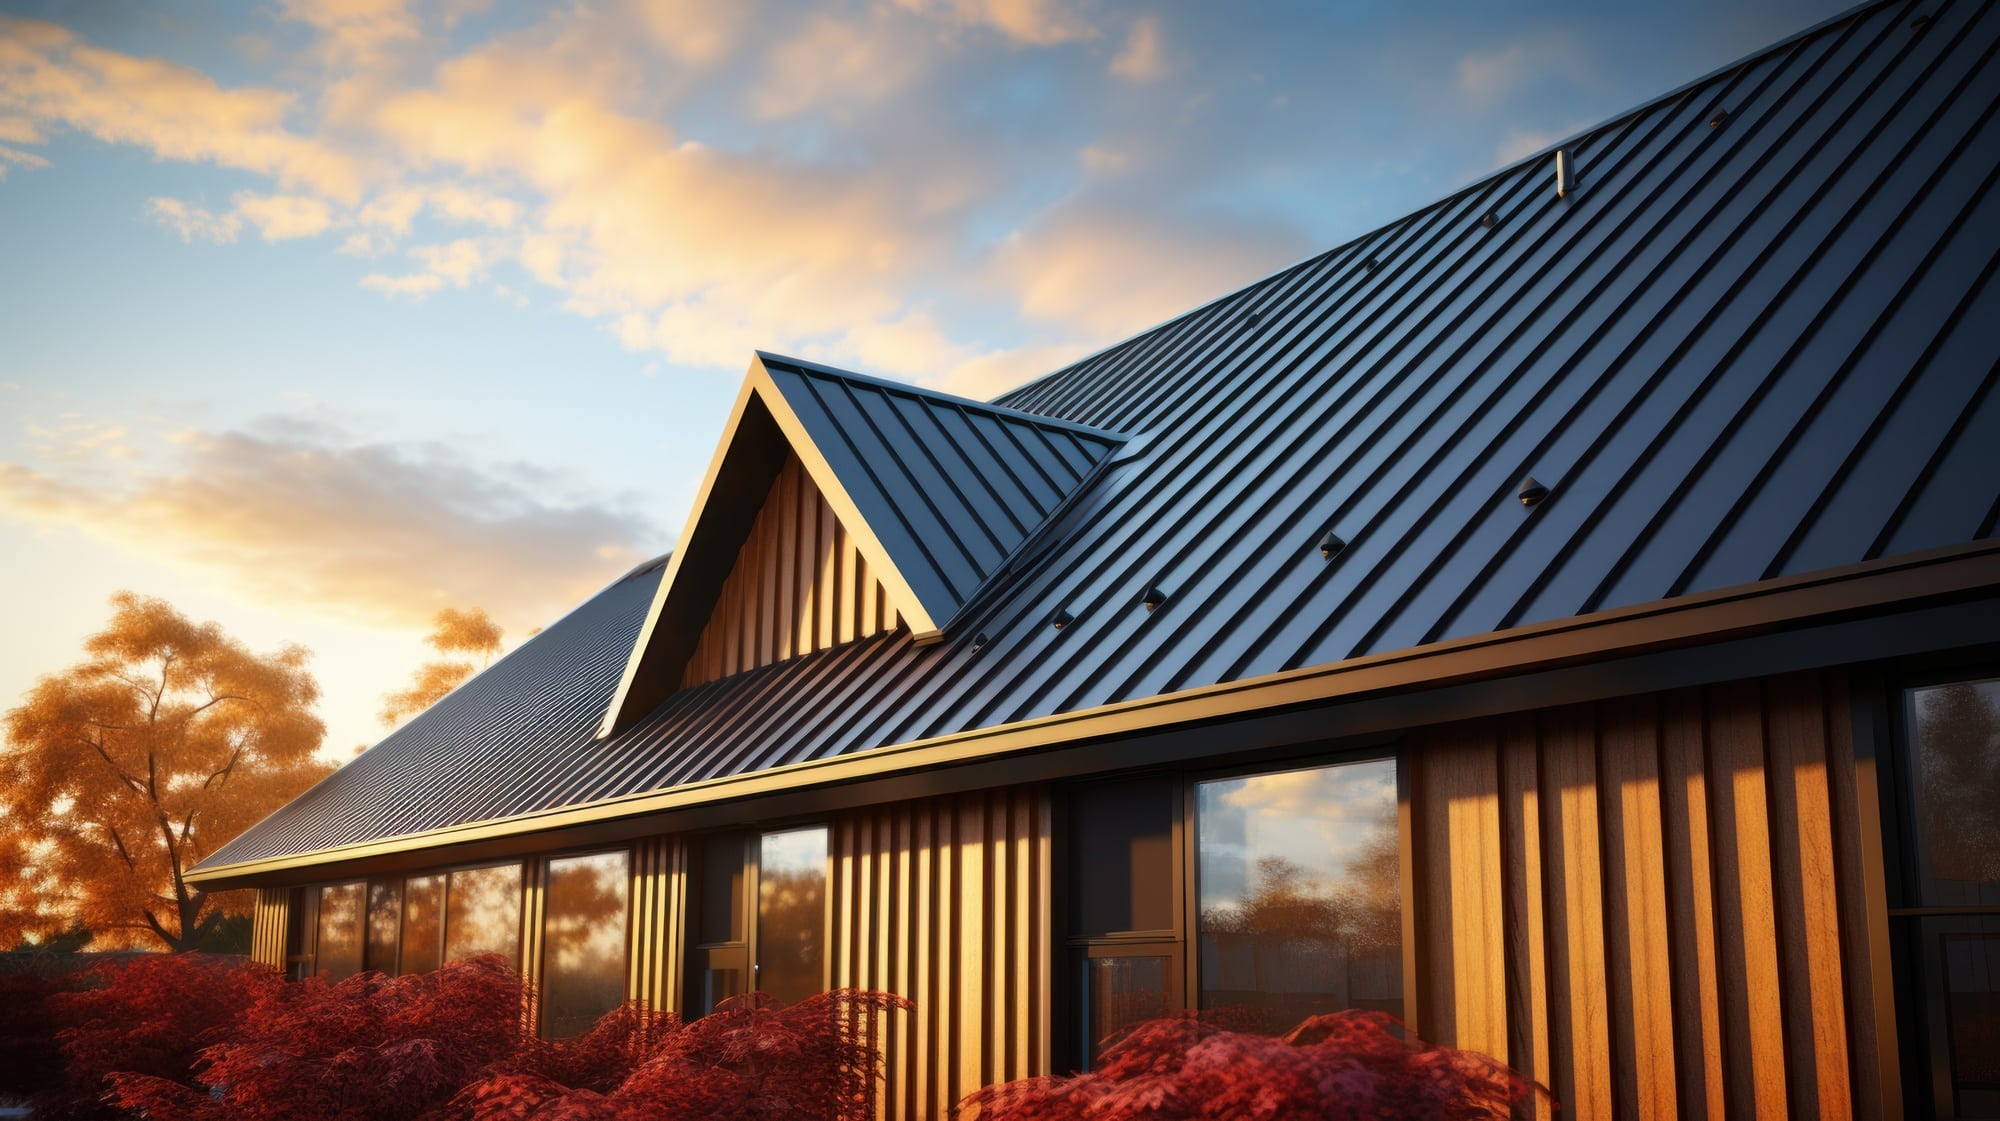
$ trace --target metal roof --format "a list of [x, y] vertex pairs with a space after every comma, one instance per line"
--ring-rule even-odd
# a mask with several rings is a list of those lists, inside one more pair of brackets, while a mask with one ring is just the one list
[[[592, 738], [660, 578], [629, 576], [210, 858], [207, 868], [352, 844], [769, 768], [1991, 537], [2000, 511], [2000, 302], [1999, 5], [1897, 0], [1860, 9], [1564, 143], [1576, 186], [1558, 198], [1551, 154], [1523, 161], [1403, 219], [1002, 397], [1004, 407], [1135, 436], [964, 608], [943, 642], [919, 644], [905, 631], [819, 652], [671, 695], [609, 740]], [[1536, 505], [1516, 497], [1528, 475], [1549, 489]], [[851, 452], [872, 469], [888, 451], [856, 441]], [[1155, 585], [1167, 598], [1151, 611], [1139, 599]]]

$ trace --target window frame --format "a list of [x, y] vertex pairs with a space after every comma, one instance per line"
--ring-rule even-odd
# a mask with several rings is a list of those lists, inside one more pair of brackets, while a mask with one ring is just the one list
[[[367, 926], [370, 889], [377, 884], [394, 883], [398, 889], [396, 965], [394, 976], [403, 975], [406, 944], [405, 928], [408, 912], [408, 880], [443, 876], [437, 938], [437, 954], [440, 968], [451, 961], [445, 955], [448, 933], [450, 876], [456, 873], [510, 865], [519, 869], [520, 917], [516, 927], [525, 927], [529, 913], [528, 891], [544, 857], [534, 856], [511, 859], [491, 859], [409, 871], [396, 874], [340, 878], [296, 885], [290, 889], [288, 914], [287, 979], [296, 980], [317, 975], [319, 902], [322, 889], [358, 883], [363, 887], [362, 935], [363, 939], [363, 972], [367, 972]], [[517, 930], [517, 958], [526, 952], [525, 928]], [[630, 953], [628, 916], [628, 968]]]
[[[1207, 765], [1144, 768], [1083, 776], [1053, 788], [1053, 819], [1057, 824], [1052, 853], [1052, 889], [1057, 981], [1052, 997], [1051, 1048], [1055, 1069], [1089, 1069], [1083, 1017], [1089, 1013], [1083, 963], [1096, 956], [1143, 956], [1144, 949], [1172, 946], [1167, 1005], [1170, 1012], [1197, 1009], [1200, 995], [1198, 790], [1202, 783], [1383, 760], [1395, 765], [1400, 899], [1403, 1020], [1414, 1034], [1419, 1032], [1420, 993], [1415, 836], [1412, 815], [1412, 770], [1403, 736], [1390, 734], [1334, 744], [1318, 743], [1301, 752], [1269, 753]], [[1175, 787], [1172, 826], [1175, 931], [1116, 932], [1097, 936], [1075, 935], [1069, 896], [1075, 848], [1068, 816], [1071, 798], [1094, 783], [1141, 779], [1149, 775], [1169, 775]]]
[[[620, 971], [624, 978], [621, 1003], [632, 1001], [632, 967], [636, 926], [638, 916], [634, 905], [636, 853], [633, 845], [599, 846], [541, 854], [523, 863], [524, 879], [530, 875], [541, 890], [540, 904], [536, 908], [535, 976], [538, 982], [534, 1009], [536, 1030], [540, 1038], [549, 1038], [546, 1010], [549, 951], [547, 890], [552, 864], [562, 860], [617, 854], [625, 857], [625, 914], [621, 940], [622, 963]], [[525, 923], [528, 913], [524, 896], [523, 918]]]
[[[765, 836], [818, 829], [826, 835], [827, 849], [822, 871], [829, 888], [833, 882], [835, 832], [832, 822], [821, 818], [734, 828], [684, 836], [688, 848], [686, 896], [687, 904], [683, 927], [686, 948], [682, 968], [681, 1014], [689, 1021], [706, 1014], [732, 993], [708, 1002], [705, 982], [711, 970], [736, 969], [744, 981], [743, 993], [763, 991], [758, 983], [762, 843]], [[740, 924], [741, 937], [718, 941], [700, 941], [705, 914], [710, 845], [741, 844], [742, 897], [735, 901], [734, 922]], [[830, 990], [832, 966], [830, 928], [833, 919], [833, 899], [822, 896], [820, 993]]]

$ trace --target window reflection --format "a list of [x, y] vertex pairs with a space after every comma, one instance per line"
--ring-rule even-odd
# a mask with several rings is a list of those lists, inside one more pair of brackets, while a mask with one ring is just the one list
[[1096, 957], [1085, 959], [1086, 978], [1084, 1018], [1085, 1039], [1089, 1041], [1088, 1056], [1092, 1063], [1101, 1055], [1105, 1045], [1128, 1028], [1167, 1013], [1167, 970], [1171, 959], [1161, 955]]
[[411, 878], [405, 881], [403, 903], [401, 962], [401, 973], [420, 973], [435, 970], [441, 963], [445, 878], [442, 874]]
[[757, 988], [789, 1004], [823, 990], [822, 946], [825, 920], [824, 898], [828, 852], [828, 831], [823, 827], [763, 835], [758, 880]]
[[553, 1038], [580, 1034], [623, 1001], [625, 993], [628, 872], [627, 854], [614, 852], [549, 861], [545, 905], [543, 985], [543, 1032]]
[[521, 870], [518, 863], [451, 872], [447, 892], [445, 960], [454, 961], [484, 953], [499, 953], [518, 969], [521, 895]]
[[364, 965], [366, 969], [393, 975], [397, 972], [400, 925], [400, 884], [390, 882], [370, 884], [368, 890], [366, 943]]
[[358, 973], [362, 967], [365, 884], [355, 883], [321, 887], [318, 911], [316, 954], [316, 976], [337, 981]]
[[1269, 1010], [1273, 1028], [1287, 1028], [1307, 1016], [1347, 1008], [1377, 1009], [1403, 1015], [1399, 850], [1395, 761], [1381, 760], [1200, 783], [1197, 797], [1200, 1003], [1203, 1008], [1250, 1006]]
[[1935, 906], [2000, 906], [2000, 680], [1985, 680], [1912, 690], [1910, 697], [1914, 745], [1910, 755], [1916, 804], [1913, 816], [1918, 835], [1920, 903]]

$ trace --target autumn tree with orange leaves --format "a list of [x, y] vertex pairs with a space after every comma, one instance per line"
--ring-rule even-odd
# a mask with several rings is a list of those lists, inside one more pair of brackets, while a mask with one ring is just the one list
[[0, 945], [29, 934], [41, 939], [80, 922], [106, 943], [191, 948], [202, 925], [219, 913], [244, 910], [248, 900], [211, 894], [185, 881], [185, 873], [215, 849], [328, 773], [333, 767], [315, 758], [325, 728], [313, 711], [319, 687], [306, 667], [308, 652], [296, 645], [266, 656], [253, 653], [213, 623], [195, 623], [162, 600], [120, 593], [108, 625], [83, 643], [88, 660], [40, 680], [4, 718], [5, 750], [0, 756]]
[[503, 631], [481, 607], [467, 610], [444, 608], [434, 618], [432, 631], [424, 640], [443, 657], [420, 665], [414, 674], [411, 688], [387, 695], [380, 715], [384, 724], [392, 728], [408, 717], [424, 710], [488, 665], [500, 650]]

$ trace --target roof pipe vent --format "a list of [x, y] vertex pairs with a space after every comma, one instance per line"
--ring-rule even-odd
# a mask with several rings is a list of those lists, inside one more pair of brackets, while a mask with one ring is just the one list
[[1051, 625], [1058, 630], [1062, 630], [1075, 620], [1073, 614], [1066, 610], [1059, 610], [1051, 617]]
[[1914, 17], [1909, 24], [1912, 30], [1920, 33], [1928, 29], [1934, 21], [1934, 16], [1929, 13], [1921, 13]]
[[1731, 116], [1727, 108], [1718, 108], [1707, 122], [1709, 128], [1719, 128], [1730, 120]]
[[1558, 149], [1555, 154], [1555, 174], [1556, 192], [1559, 198], [1564, 197], [1574, 192], [1577, 186], [1575, 170], [1575, 158], [1567, 149]]
[[1329, 560], [1342, 551], [1347, 543], [1329, 529], [1318, 541], [1318, 547], [1323, 557]]
[[971, 649], [975, 652], [982, 650], [984, 646], [988, 644], [989, 638], [986, 633], [980, 632], [973, 637], [971, 644]]
[[1364, 263], [1364, 268], [1369, 271], [1373, 271], [1380, 267], [1381, 262], [1376, 258], [1370, 257]]
[[1518, 492], [1519, 501], [1526, 507], [1534, 507], [1546, 499], [1550, 490], [1531, 476], [1523, 479]]
[[1497, 211], [1489, 211], [1480, 219], [1480, 223], [1483, 228], [1490, 230], [1496, 228], [1499, 223], [1500, 219]]
[[1155, 611], [1166, 602], [1167, 594], [1155, 583], [1147, 588], [1140, 601], [1148, 612]]

